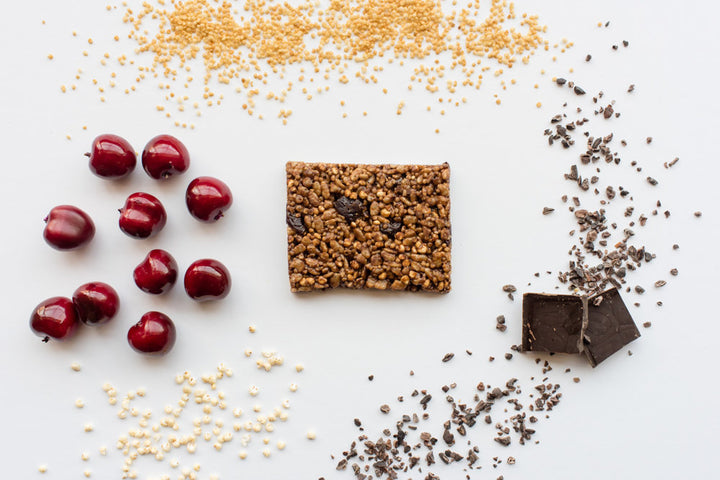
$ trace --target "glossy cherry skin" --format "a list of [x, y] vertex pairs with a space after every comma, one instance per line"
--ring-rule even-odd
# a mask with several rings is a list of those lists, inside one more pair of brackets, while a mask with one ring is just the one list
[[138, 192], [130, 195], [127, 199], [124, 206], [119, 210], [120, 214], [119, 225], [120, 229], [129, 236], [142, 239], [156, 235], [165, 225], [167, 220], [166, 212], [161, 202], [154, 196], [146, 193]]
[[76, 308], [79, 320], [86, 325], [97, 325], [105, 323], [112, 319], [117, 313], [119, 306], [119, 298], [117, 292], [108, 284], [101, 282], [91, 282], [78, 287], [73, 294], [72, 300]]
[[146, 293], [155, 294], [161, 294], [167, 292], [175, 284], [178, 274], [178, 266], [174, 258], [166, 251], [159, 249], [154, 249], [149, 252], [145, 258], [134, 270], [133, 274], [134, 280], [137, 286]]
[[220, 299], [224, 298], [228, 295], [231, 288], [231, 279], [230, 274], [226, 267], [219, 261], [212, 259], [201, 259], [191, 264], [187, 270], [184, 277], [184, 286], [187, 293], [192, 299], [201, 302]]
[[155, 179], [164, 179], [184, 172], [188, 169], [190, 162], [190, 156], [184, 144], [174, 137], [169, 135], [158, 135], [150, 140], [145, 147], [141, 156], [143, 168], [149, 176]]
[[133, 350], [140, 353], [155, 355], [161, 355], [170, 351], [175, 344], [176, 336], [176, 332], [175, 325], [169, 317], [161, 312], [153, 311], [144, 314], [139, 321], [129, 329], [127, 336], [128, 342]]
[[30, 327], [35, 334], [43, 338], [44, 343], [51, 338], [60, 341], [68, 340], [73, 335], [77, 328], [79, 322], [76, 310], [72, 300], [66, 297], [52, 297], [45, 300], [36, 306], [30, 318]]
[[90, 242], [94, 236], [95, 232], [95, 227], [93, 221], [85, 212], [74, 206], [68, 205], [61, 205], [53, 208], [45, 219], [46, 225], [43, 234], [45, 241], [52, 247], [58, 250], [70, 250], [78, 248]]
[[98, 177], [109, 179], [120, 179], [129, 175], [135, 167], [137, 162], [136, 153], [128, 141], [121, 137], [111, 134], [103, 134], [95, 138], [92, 144], [91, 152], [86, 154], [89, 158], [89, 169]]
[[233, 200], [232, 194], [228, 186], [223, 182], [213, 177], [204, 176], [194, 179], [189, 185], [186, 192], [186, 202], [188, 209], [192, 216], [201, 221], [206, 222], [214, 222], [218, 220], [223, 216], [223, 212], [231, 207]]

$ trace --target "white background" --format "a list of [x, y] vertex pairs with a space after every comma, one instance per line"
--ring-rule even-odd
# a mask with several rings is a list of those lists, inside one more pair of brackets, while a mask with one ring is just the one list
[[[520, 301], [510, 302], [499, 289], [510, 282], [523, 291], [553, 291], [554, 275], [533, 278], [533, 272], [565, 268], [573, 220], [558, 197], [580, 193], [562, 177], [581, 150], [549, 149], [542, 132], [564, 101], [592, 115], [591, 95], [580, 98], [550, 83], [553, 75], [574, 79], [590, 93], [603, 90], [623, 116], [609, 124], [593, 117], [589, 130], [628, 139], [621, 167], [604, 169], [600, 180], [631, 189], [638, 211], [647, 212], [658, 198], [672, 214], [669, 220], [653, 217], [636, 238], [658, 257], [630, 277], [630, 285], [641, 284], [649, 291], [643, 296], [625, 295], [637, 323], [653, 322], [638, 341], [593, 370], [583, 360], [555, 357], [551, 381], [562, 384], [563, 400], [549, 420], [538, 423], [537, 445], [497, 447], [491, 430], [478, 425], [471, 437], [480, 447], [482, 469], [471, 478], [641, 478], [712, 478], [718, 431], [716, 345], [720, 328], [716, 312], [718, 259], [717, 119], [720, 112], [716, 23], [720, 7], [714, 2], [517, 2], [519, 10], [539, 14], [551, 44], [565, 37], [576, 44], [566, 53], [541, 54], [475, 90], [460, 93], [469, 103], [439, 116], [435, 98], [423, 91], [406, 92], [409, 69], [387, 69], [378, 87], [330, 82], [331, 91], [308, 102], [298, 96], [284, 105], [264, 105], [265, 120], [247, 117], [231, 88], [222, 90], [231, 101], [190, 118], [197, 128], [181, 130], [155, 110], [164, 96], [154, 81], [141, 82], [132, 96], [121, 93], [134, 77], [132, 69], [100, 66], [103, 51], [131, 53], [131, 43], [113, 43], [112, 35], [126, 32], [119, 11], [106, 12], [104, 2], [17, 2], [0, 19], [3, 67], [0, 73], [0, 131], [3, 139], [2, 266], [3, 331], [0, 335], [4, 472], [17, 478], [34, 478], [39, 464], [48, 465], [47, 479], [82, 478], [82, 470], [91, 469], [95, 478], [119, 478], [123, 459], [113, 443], [132, 424], [118, 421], [100, 386], [111, 381], [121, 393], [143, 386], [149, 394], [142, 402], [160, 417], [164, 405], [180, 397], [173, 376], [187, 369], [200, 376], [224, 361], [236, 374], [222, 386], [231, 404], [250, 412], [254, 402], [269, 408], [290, 397], [290, 419], [269, 437], [287, 441], [287, 449], [262, 458], [259, 436], [248, 446], [249, 458], [241, 462], [237, 438], [219, 454], [202, 440], [196, 456], [178, 455], [185, 465], [201, 462], [200, 477], [285, 479], [352, 478], [350, 472], [336, 472], [330, 455], [342, 452], [356, 436], [352, 418], [361, 417], [372, 437], [393, 424], [399, 407], [395, 397], [428, 387], [439, 398], [441, 385], [457, 381], [456, 397], [468, 400], [477, 381], [497, 383], [516, 376], [529, 393], [531, 376], [541, 376], [532, 355], [501, 358], [520, 337]], [[284, 164], [287, 160], [342, 162], [450, 163], [453, 234], [453, 292], [444, 296], [342, 292], [305, 296], [290, 294], [287, 280], [284, 211]], [[192, 154], [192, 166], [184, 176], [159, 184], [138, 169], [126, 182], [110, 183], [91, 176], [83, 156], [95, 135], [106, 132], [123, 135], [140, 151], [147, 140], [163, 131], [180, 137]], [[72, 342], [43, 344], [27, 328], [32, 307], [47, 296], [71, 295], [76, 286], [95, 279], [111, 283], [121, 295], [121, 313], [109, 326], [83, 330]], [[152, 247], [170, 250], [184, 270], [196, 258], [211, 257], [224, 261], [234, 275], [232, 295], [218, 304], [194, 305], [179, 286], [160, 299], [142, 293], [132, 284], [132, 269]], [[51, 250], [42, 239], [43, 218], [54, 205], [78, 204], [94, 218], [98, 233], [89, 248], [68, 254]], [[156, 238], [143, 242], [130, 239], [118, 231], [116, 210], [134, 190], [156, 194], [168, 209], [169, 223]], [[183, 198], [185, 185], [198, 175], [215, 175], [231, 185], [236, 203], [216, 225], [199, 224], [187, 214]], [[125, 339], [126, 330], [149, 309], [160, 309], [176, 320], [179, 340], [165, 358], [145, 358], [131, 351]], [[241, 353], [247, 348], [278, 350], [287, 364], [265, 374]], [[165, 463], [143, 460], [135, 465], [142, 479], [177, 473]], [[122, 77], [101, 103], [92, 77], [106, 83], [112, 69]], [[518, 464], [493, 470], [490, 458], [516, 456]], [[503, 335], [494, 329], [497, 314], [505, 314], [509, 328]], [[280, 107], [294, 109], [286, 127], [275, 117]], [[465, 478], [459, 470], [439, 467], [440, 478]], [[497, 81], [513, 78], [518, 84], [503, 93]], [[441, 433], [440, 404], [430, 431]], [[263, 389], [254, 400], [246, 392], [252, 382]], [[670, 172], [661, 165], [677, 155], [681, 160]], [[446, 352], [456, 352], [455, 360], [443, 365], [440, 360]], [[377, 410], [384, 402], [394, 409], [387, 418]], [[613, 218], [620, 222], [625, 204], [619, 201]], [[628, 164], [634, 158], [644, 168], [636, 175]], [[74, 83], [78, 90], [62, 94], [59, 86]], [[647, 174], [660, 180], [654, 189], [643, 180]], [[542, 206], [556, 207], [554, 215], [541, 216]], [[88, 404], [82, 411], [72, 405], [79, 396]], [[663, 290], [651, 287], [657, 279], [669, 280]], [[80, 374], [69, 370], [73, 360], [84, 366]], [[107, 458], [96, 453], [100, 444], [110, 447]], [[401, 99], [407, 104], [401, 117], [394, 112]], [[318, 432], [314, 443], [304, 438], [310, 428]], [[82, 432], [86, 421], [96, 425], [92, 433]], [[286, 387], [291, 381], [300, 386], [294, 395]], [[294, 363], [303, 363], [307, 370], [297, 375]], [[638, 85], [632, 96], [624, 92], [630, 83]], [[80, 81], [73, 79], [78, 67], [85, 70]], [[80, 460], [82, 450], [91, 454], [89, 463]], [[681, 273], [676, 279], [667, 274], [675, 266]], [[610, 49], [625, 39], [631, 46]]]

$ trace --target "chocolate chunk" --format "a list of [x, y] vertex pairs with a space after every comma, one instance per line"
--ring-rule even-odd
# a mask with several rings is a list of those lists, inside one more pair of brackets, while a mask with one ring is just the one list
[[293, 215], [288, 212], [286, 215], [286, 221], [287, 225], [300, 235], [304, 235], [307, 231], [307, 229], [304, 224], [302, 220], [299, 216]]
[[587, 322], [587, 316], [585, 306], [588, 299], [579, 296], [526, 293], [523, 297], [522, 322], [522, 351], [539, 351], [557, 353], [578, 353], [582, 351], [582, 332]]
[[612, 288], [589, 299], [587, 311], [588, 321], [584, 334], [584, 351], [593, 368], [640, 336], [639, 332], [617, 289]]
[[338, 213], [344, 217], [348, 223], [355, 221], [358, 218], [364, 215], [365, 211], [364, 203], [359, 199], [350, 199], [344, 196], [341, 196], [332, 203]]

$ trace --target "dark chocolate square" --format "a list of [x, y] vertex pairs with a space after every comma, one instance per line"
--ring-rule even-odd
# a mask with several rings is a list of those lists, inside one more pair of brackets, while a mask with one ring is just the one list
[[588, 324], [584, 334], [584, 351], [593, 368], [641, 335], [635, 324], [617, 289], [613, 288], [588, 299]]
[[587, 301], [585, 297], [570, 295], [560, 295], [529, 293], [524, 293], [523, 298], [522, 325], [522, 351], [534, 351], [560, 353], [580, 353], [582, 349], [582, 333], [587, 319], [585, 305]]

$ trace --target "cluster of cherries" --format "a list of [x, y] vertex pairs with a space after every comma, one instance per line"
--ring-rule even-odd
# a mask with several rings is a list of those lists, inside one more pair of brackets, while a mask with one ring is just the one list
[[[46, 342], [50, 339], [65, 340], [72, 337], [80, 322], [89, 325], [99, 325], [110, 321], [116, 314], [120, 304], [117, 292], [107, 283], [91, 282], [78, 287], [72, 298], [54, 297], [45, 300], [36, 307], [30, 318], [30, 328]], [[63, 205], [53, 208], [45, 219], [44, 240], [56, 250], [72, 250], [82, 247], [91, 241], [95, 233], [95, 226], [90, 216], [76, 206]], [[94, 139], [89, 157], [89, 167], [94, 174], [104, 179], [121, 179], [127, 177], [135, 168], [137, 162], [136, 153], [128, 141], [116, 135], [104, 134]], [[149, 238], [157, 234], [166, 224], [167, 216], [164, 207], [156, 197], [147, 193], [139, 192], [130, 195], [120, 210], [119, 228], [128, 236], [139, 239]], [[220, 219], [233, 202], [231, 190], [224, 182], [212, 177], [199, 177], [191, 181], [186, 191], [186, 204], [191, 215], [201, 221], [210, 223]], [[168, 135], [159, 135], [150, 140], [142, 152], [142, 165], [147, 174], [155, 179], [162, 180], [184, 172], [189, 168], [190, 158], [187, 149], [178, 139]], [[185, 272], [184, 281], [185, 292], [193, 299], [200, 302], [224, 298], [228, 295], [231, 285], [230, 273], [222, 263], [212, 258], [194, 261]], [[139, 352], [149, 354], [165, 354], [175, 344], [176, 330], [171, 318], [160, 312], [152, 311], [143, 315], [138, 323], [130, 327], [127, 336], [130, 347]], [[178, 264], [169, 252], [154, 248], [134, 270], [134, 281], [142, 291], [152, 294], [164, 294], [175, 284], [178, 274]]]

